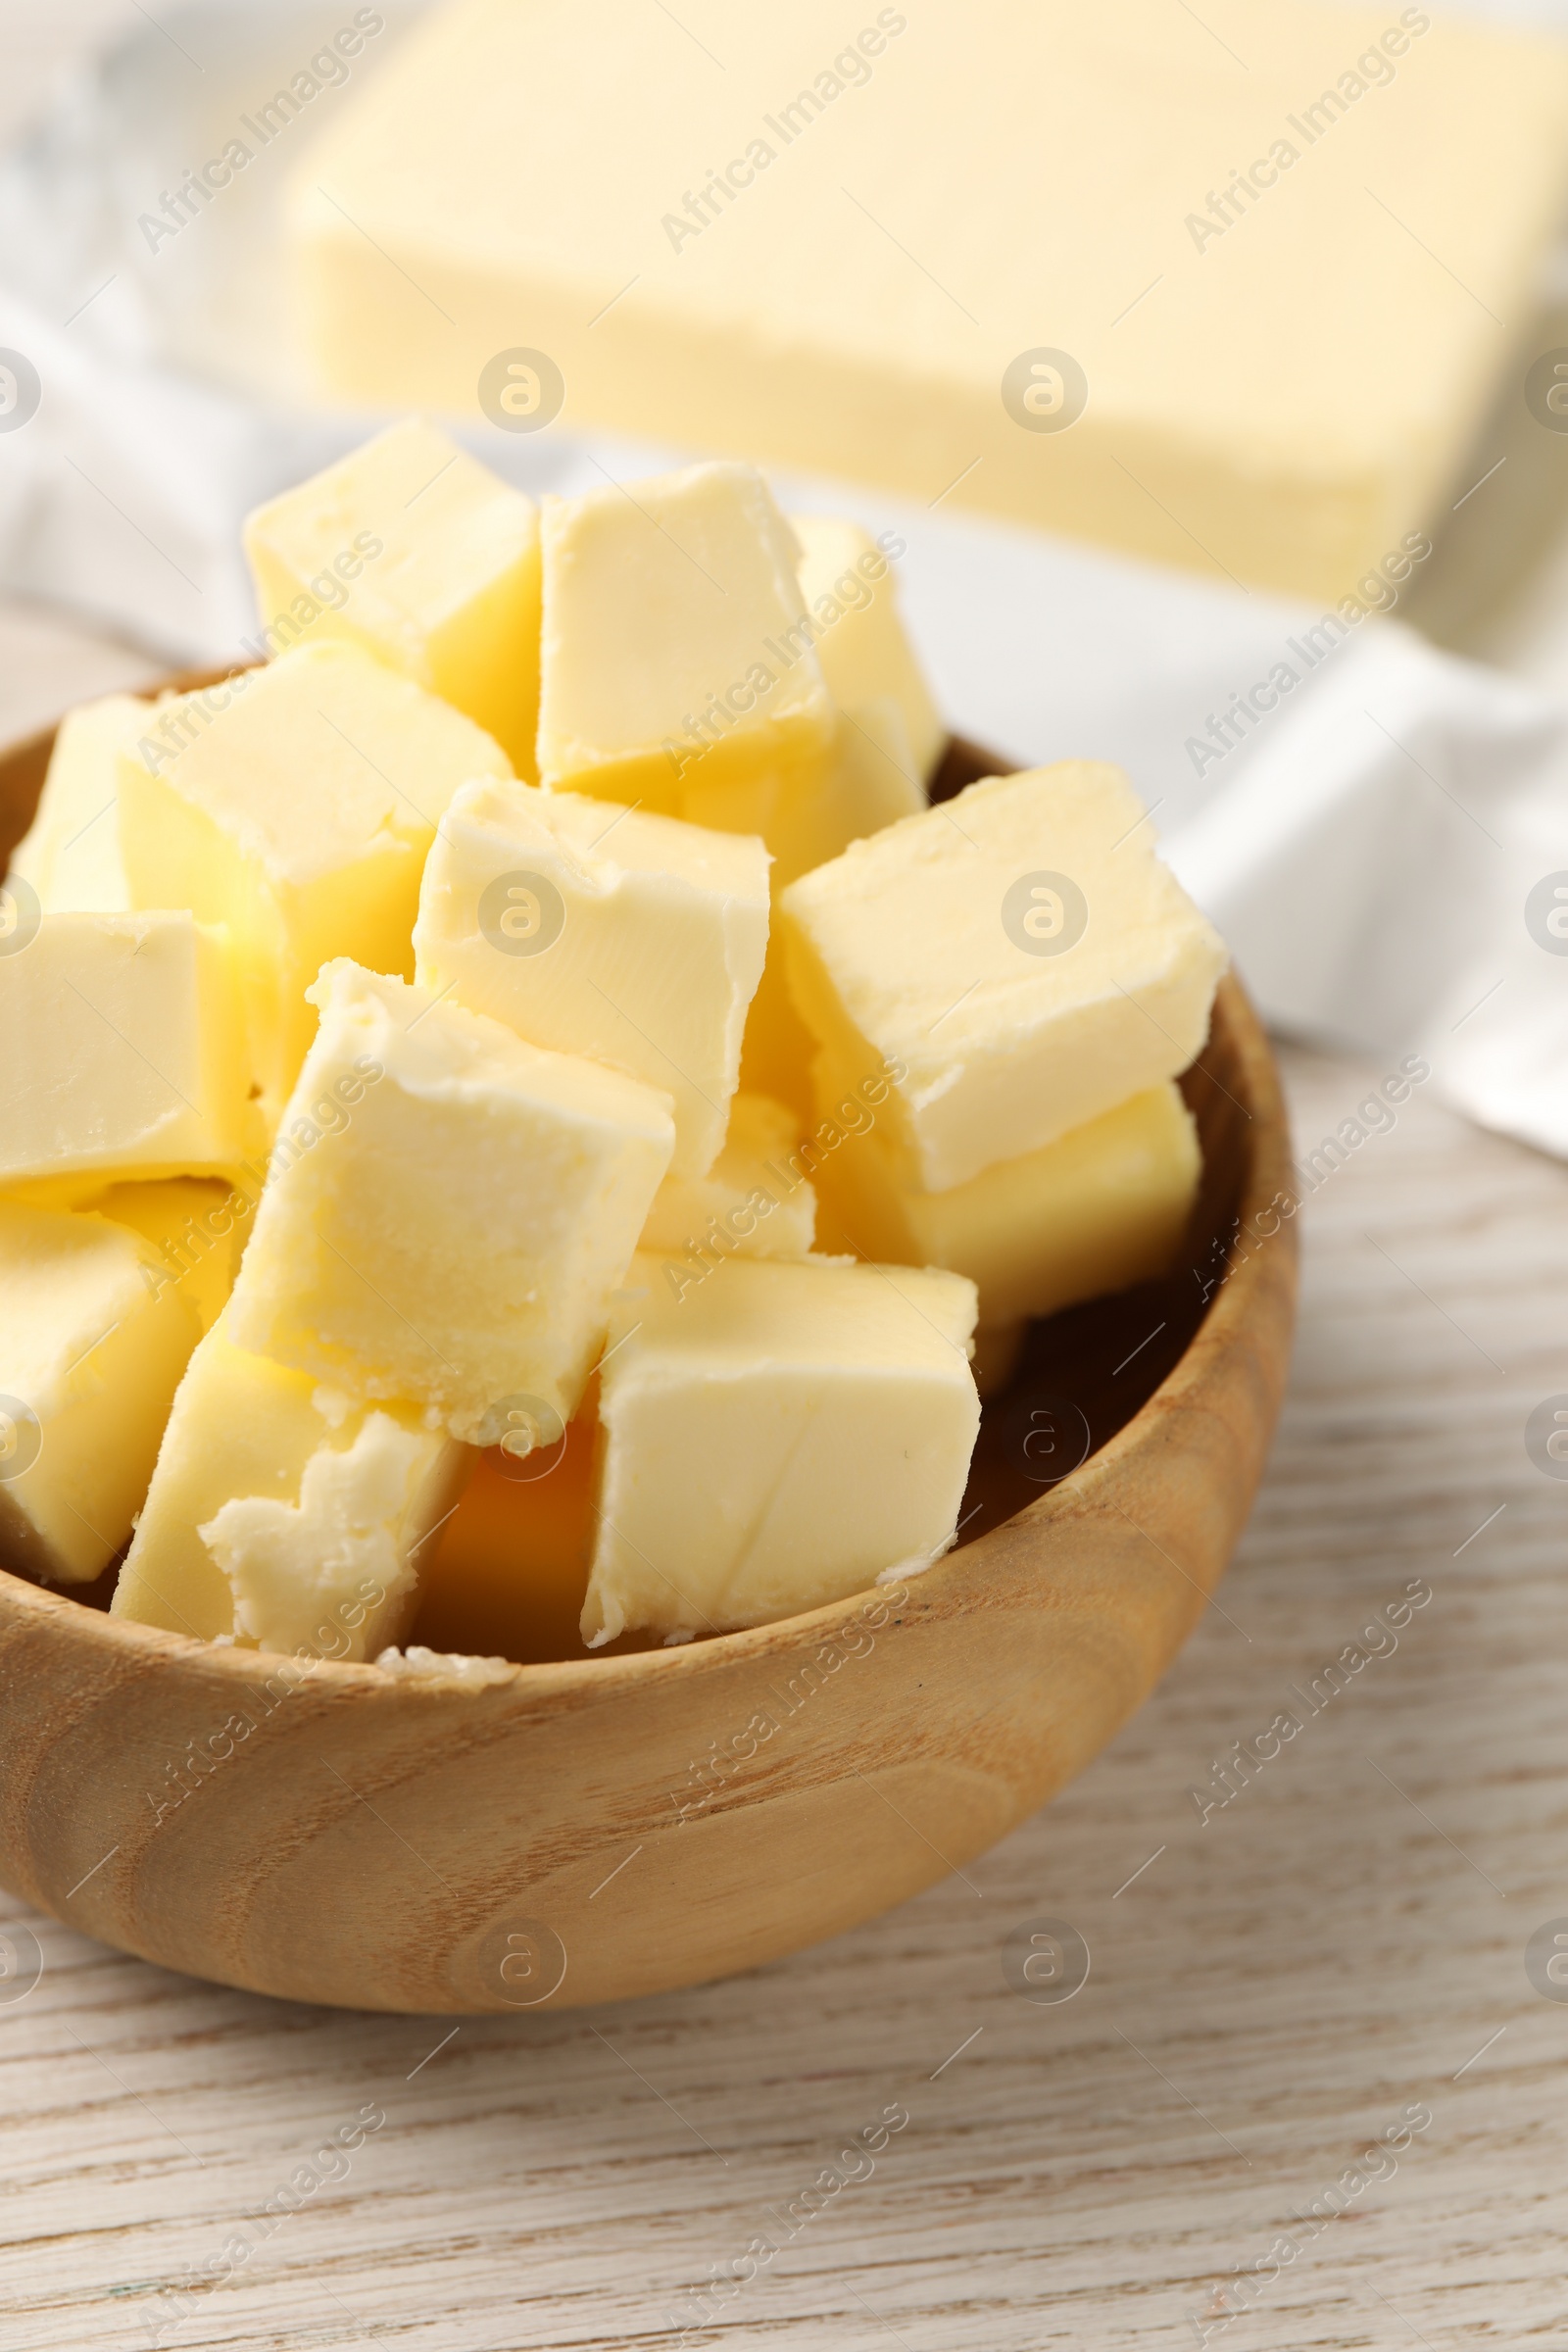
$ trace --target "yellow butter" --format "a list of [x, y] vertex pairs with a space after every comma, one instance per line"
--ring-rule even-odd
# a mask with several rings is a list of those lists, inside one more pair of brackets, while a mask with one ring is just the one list
[[538, 768], [545, 784], [685, 817], [719, 830], [757, 833], [766, 841], [800, 797], [814, 790], [831, 754], [835, 723], [796, 576], [796, 545], [756, 468], [717, 463], [570, 500], [546, 498], [543, 511], [543, 608]]
[[117, 814], [117, 766], [120, 751], [140, 732], [152, 705], [140, 697], [113, 694], [71, 711], [60, 723], [33, 823], [12, 856], [10, 872], [31, 884], [43, 911], [128, 911], [131, 902], [120, 855]]
[[252, 1177], [241, 1188], [212, 1180], [179, 1178], [161, 1181], [121, 1183], [92, 1196], [80, 1205], [139, 1234], [152, 1245], [157, 1259], [156, 1283], [177, 1286], [189, 1299], [204, 1335], [217, 1322], [231, 1290], [248, 1234], [258, 1182]]
[[791, 516], [791, 525], [803, 551], [798, 574], [808, 611], [819, 628], [816, 650], [828, 689], [842, 709], [891, 697], [902, 719], [915, 774], [921, 783], [927, 781], [940, 760], [947, 735], [936, 703], [902, 622], [892, 567], [885, 550], [861, 526], [842, 517]]
[[592, 1646], [638, 1627], [685, 1637], [766, 1623], [855, 1592], [893, 1571], [914, 1572], [945, 1550], [956, 1526], [980, 1411], [967, 1354], [975, 1319], [974, 1287], [955, 1274], [808, 1261], [733, 1259], [705, 1278], [640, 1254], [613, 1313], [601, 1376], [599, 1527], [581, 1630]]
[[415, 941], [417, 979], [434, 994], [498, 1019], [533, 1044], [598, 1060], [669, 1094], [674, 1106], [676, 1173], [701, 1178], [718, 1154], [738, 1078], [743, 1027], [763, 965], [769, 917], [767, 858], [760, 841], [572, 795], [486, 781], [459, 790], [426, 865]]
[[0, 1199], [0, 1556], [8, 1567], [45, 1581], [73, 1584], [93, 1581], [126, 1541], [148, 1486], [172, 1396], [200, 1332], [195, 1309], [183, 1294], [159, 1279], [152, 1250], [135, 1235], [100, 1216], [40, 1209]]
[[979, 782], [951, 802], [904, 820], [789, 886], [780, 899], [792, 993], [836, 1072], [897, 1065], [889, 1112], [912, 1181], [935, 1193], [965, 1182], [995, 1162], [1020, 1157], [1182, 1070], [1201, 1048], [1226, 952], [1218, 936], [1157, 858], [1143, 807], [1118, 769], [1080, 761]]
[[114, 1178], [225, 1171], [238, 1165], [258, 1139], [240, 1000], [226, 935], [183, 912], [44, 914], [28, 943], [0, 957], [0, 1187], [51, 1187], [62, 1199], [80, 1198]]
[[774, 856], [772, 881], [775, 895], [790, 881], [840, 855], [850, 844], [926, 807], [926, 792], [914, 760], [900, 702], [890, 694], [847, 704], [837, 714], [832, 752], [817, 777], [775, 815], [767, 843]]
[[815, 1046], [795, 1005], [788, 984], [786, 940], [777, 912], [781, 890], [791, 880], [838, 857], [846, 847], [925, 807], [925, 793], [914, 764], [899, 704], [886, 695], [846, 709], [839, 714], [833, 755], [814, 791], [802, 797], [773, 834], [775, 860], [771, 876], [773, 910], [766, 962], [750, 1010], [743, 1044], [742, 1082], [750, 1091], [773, 1097], [807, 1116], [811, 1106], [810, 1067]]
[[694, 1179], [671, 1172], [659, 1188], [639, 1244], [641, 1250], [669, 1252], [700, 1268], [732, 1254], [785, 1258], [803, 1257], [812, 1249], [817, 1201], [812, 1185], [791, 1161], [801, 1142], [800, 1120], [786, 1105], [759, 1095], [735, 1095], [723, 1148], [706, 1175]]
[[241, 1350], [220, 1322], [200, 1344], [178, 1390], [134, 1540], [118, 1581], [111, 1613], [207, 1641], [223, 1635], [266, 1649], [363, 1659], [402, 1636], [416, 1606], [421, 1548], [453, 1506], [474, 1457], [428, 1427], [417, 1409], [402, 1403], [371, 1403], [318, 1387], [310, 1376]]
[[271, 1174], [225, 1319], [233, 1343], [366, 1397], [416, 1401], [453, 1435], [479, 1446], [499, 1441], [514, 1408], [570, 1417], [602, 1342], [612, 1293], [625, 1270], [674, 1145], [668, 1097], [586, 1059], [540, 1051], [496, 1022], [402, 983], [336, 960], [311, 992], [321, 1024], [278, 1131]]
[[327, 642], [298, 647], [268, 666], [174, 701], [153, 714], [136, 748], [122, 755], [119, 767], [121, 850], [133, 899], [141, 907], [176, 904], [229, 927], [244, 985], [256, 1072], [273, 1119], [292, 1087], [316, 1025], [304, 994], [326, 959], [345, 955], [394, 974], [412, 972], [412, 933], [424, 858], [454, 790], [470, 776], [511, 772], [505, 752], [469, 719], [352, 645]]
[[1123, 0], [1112, 14], [1054, 0], [993, 0], [985, 8], [665, 8], [606, 0], [586, 36], [579, 0], [461, 0], [427, 17], [374, 79], [346, 94], [290, 191], [307, 342], [338, 396], [479, 414], [487, 362], [520, 340], [545, 348], [569, 388], [571, 421], [838, 475], [1127, 548], [1180, 565], [1333, 602], [1409, 557], [1400, 545], [1476, 484], [1466, 446], [1524, 346], [1560, 222], [1568, 162], [1568, 72], [1562, 42], [1426, 6], [1227, 0], [1222, 14], [1162, 0]]
[[341, 639], [357, 645], [463, 711], [499, 742], [519, 773], [532, 775], [538, 701], [539, 544], [537, 508], [424, 419], [412, 416], [250, 514], [243, 531], [268, 651], [272, 655], [303, 637]]
[[[1192, 1210], [1201, 1167], [1196, 1126], [1176, 1087], [1168, 1083], [1145, 1092], [1027, 1155], [996, 1163], [949, 1191], [923, 1192], [906, 1180], [899, 1154], [872, 1126], [823, 1156], [815, 1176], [823, 1198], [823, 1248], [847, 1248], [868, 1257], [952, 1268], [975, 1281], [985, 1327], [1045, 1314], [1168, 1273]], [[836, 1095], [824, 1073], [820, 1102], [825, 1110]]]

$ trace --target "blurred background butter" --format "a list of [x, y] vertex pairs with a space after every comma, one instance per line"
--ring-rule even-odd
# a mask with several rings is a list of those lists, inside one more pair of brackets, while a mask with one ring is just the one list
[[461, 0], [433, 15], [341, 113], [295, 181], [289, 215], [307, 348], [322, 388], [357, 402], [425, 404], [468, 414], [506, 397], [546, 404], [555, 388], [484, 372], [509, 345], [549, 353], [573, 421], [862, 478], [929, 503], [939, 496], [1169, 562], [1331, 602], [1446, 508], [1496, 382], [1531, 322], [1568, 181], [1568, 54], [1554, 42], [1401, 7], [1220, 0], [1203, 16], [1154, 0], [1091, 11], [1058, 0], [876, 9], [859, 0], [806, 0], [781, 11], [687, 0], [678, 22], [639, 0]]
[[1172, 868], [1222, 932], [1274, 1029], [1388, 1058], [1425, 1055], [1437, 1090], [1477, 1119], [1568, 1156], [1568, 1011], [1555, 941], [1532, 914], [1568, 863], [1568, 0], [1356, 5], [1321, 0], [1122, 0], [1094, 12], [1014, 0], [725, 6], [718, 0], [62, 0], [6, 29], [0, 112], [0, 583], [39, 658], [13, 667], [7, 725], [48, 718], [82, 689], [72, 631], [97, 628], [102, 685], [141, 685], [172, 664], [260, 660], [269, 643], [238, 548], [243, 516], [418, 407], [515, 490], [578, 495], [732, 451], [763, 462], [785, 513], [873, 536], [945, 722], [1019, 763], [1097, 758], [1127, 769]]

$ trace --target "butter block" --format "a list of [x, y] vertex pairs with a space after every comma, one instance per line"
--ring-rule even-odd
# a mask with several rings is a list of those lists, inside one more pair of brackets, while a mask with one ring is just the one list
[[798, 1162], [801, 1121], [787, 1105], [760, 1096], [736, 1094], [723, 1148], [706, 1176], [695, 1179], [670, 1173], [659, 1188], [639, 1244], [642, 1250], [672, 1253], [701, 1268], [730, 1255], [798, 1259], [812, 1250], [816, 1217], [816, 1195]]
[[227, 1171], [240, 1162], [258, 1135], [240, 1000], [226, 934], [182, 911], [121, 914], [64, 913], [43, 916], [30, 943], [0, 960], [0, 1187], [49, 1186], [67, 1200], [89, 1193], [113, 1177]]
[[598, 1408], [604, 1433], [597, 1540], [581, 1628], [591, 1647], [637, 1627], [684, 1637], [768, 1623], [862, 1590], [893, 1569], [912, 1573], [945, 1550], [956, 1526], [980, 1411], [967, 1354], [976, 1315], [974, 1287], [955, 1274], [830, 1262], [734, 1259], [704, 1280], [640, 1254], [612, 1317]]
[[760, 842], [573, 795], [487, 781], [459, 788], [427, 863], [415, 937], [417, 980], [434, 994], [500, 1020], [535, 1045], [599, 1060], [668, 1094], [675, 1109], [675, 1172], [695, 1178], [709, 1170], [720, 1149], [738, 1077], [744, 1020], [762, 969], [769, 920], [767, 857]]
[[[611, 1295], [626, 1268], [674, 1144], [668, 1097], [592, 1062], [532, 1047], [491, 1019], [339, 959], [325, 968], [311, 995], [321, 1021], [285, 1118], [226, 1322], [233, 1343], [365, 1397], [415, 1401], [454, 1436], [476, 1446], [499, 1442], [518, 1401], [569, 1418], [603, 1341]], [[334, 1095], [348, 1106], [343, 1122], [323, 1131], [310, 1110]]]
[[924, 785], [915, 763], [900, 704], [889, 694], [853, 703], [839, 712], [831, 755], [819, 775], [774, 815], [767, 841], [774, 858], [772, 880], [775, 895], [793, 879], [840, 855], [846, 847], [927, 806]]
[[545, 784], [679, 816], [715, 829], [771, 836], [772, 827], [819, 781], [833, 748], [834, 720], [796, 574], [797, 547], [760, 475], [751, 466], [710, 462], [670, 475], [543, 503], [543, 605], [538, 769]]
[[744, 1088], [784, 1102], [806, 1118], [811, 1109], [810, 1069], [815, 1045], [794, 1004], [787, 980], [785, 940], [776, 916], [779, 895], [788, 882], [840, 855], [851, 844], [926, 806], [899, 705], [884, 695], [840, 712], [833, 755], [816, 790], [794, 803], [788, 820], [774, 826], [771, 884], [774, 913], [762, 976], [753, 1001], [743, 1042], [741, 1081]]
[[942, 758], [947, 732], [899, 612], [895, 580], [888, 555], [864, 528], [843, 517], [791, 516], [791, 524], [802, 550], [799, 575], [807, 609], [820, 630], [815, 647], [829, 692], [844, 710], [889, 697], [898, 708], [917, 779], [927, 782]]
[[156, 1257], [155, 1284], [178, 1286], [195, 1312], [203, 1335], [212, 1329], [228, 1298], [249, 1232], [256, 1185], [249, 1190], [211, 1180], [178, 1178], [162, 1181], [121, 1183], [92, 1196], [80, 1205], [139, 1234], [151, 1244]]
[[809, 1119], [812, 1106], [810, 1072], [817, 1045], [798, 1013], [789, 989], [782, 930], [778, 926], [776, 916], [762, 977], [752, 1005], [743, 1041], [740, 1080], [741, 1090], [784, 1102], [802, 1123]]
[[455, 1503], [473, 1456], [425, 1425], [418, 1409], [402, 1403], [375, 1404], [317, 1386], [310, 1377], [235, 1347], [224, 1320], [202, 1341], [177, 1391], [145, 1503], [111, 1604], [115, 1615], [208, 1641], [222, 1636], [265, 1649], [362, 1659], [402, 1637], [416, 1604], [421, 1548]]
[[[1044, 1314], [1169, 1273], [1196, 1198], [1201, 1163], [1196, 1125], [1173, 1083], [1146, 1091], [1031, 1153], [997, 1163], [949, 1191], [925, 1192], [910, 1185], [875, 1128], [846, 1138], [841, 1148], [823, 1156], [815, 1176], [823, 1197], [823, 1245], [885, 1260], [951, 1268], [976, 1283], [984, 1327]], [[835, 1091], [824, 1081], [824, 1106]]]
[[243, 530], [269, 653], [307, 637], [350, 641], [465, 713], [501, 744], [518, 772], [532, 776], [537, 720], [540, 610], [538, 509], [421, 416], [398, 422], [342, 460], [253, 512]]
[[898, 1064], [889, 1109], [909, 1181], [933, 1193], [962, 1184], [995, 1162], [1021, 1157], [1187, 1067], [1203, 1044], [1215, 986], [1228, 958], [1222, 941], [1157, 858], [1142, 805], [1119, 770], [1081, 761], [978, 782], [956, 799], [893, 826], [792, 884], [780, 898], [791, 988], [798, 1008], [837, 1073]]
[[295, 1080], [316, 1026], [304, 994], [325, 961], [342, 955], [404, 977], [412, 974], [412, 934], [424, 859], [454, 790], [475, 774], [509, 775], [506, 753], [472, 721], [352, 645], [327, 642], [297, 647], [267, 666], [176, 700], [157, 712], [135, 750], [122, 755], [119, 769], [121, 851], [137, 906], [182, 906], [207, 921], [228, 924], [243, 980], [255, 1069], [274, 1120]]
[[577, 0], [459, 0], [427, 18], [374, 78], [347, 92], [291, 183], [288, 217], [306, 337], [318, 378], [342, 399], [477, 415], [485, 363], [520, 340], [544, 347], [569, 387], [573, 429], [596, 427], [886, 486], [916, 502], [988, 514], [1333, 605], [1438, 522], [1484, 469], [1466, 452], [1526, 344], [1568, 190], [1568, 56], [1560, 39], [1424, 6], [1225, 0], [1224, 10], [1124, 0], [1114, 16], [1022, 0], [930, 11], [802, 0], [787, 10], [604, 0], [587, 40]]
[[117, 767], [120, 751], [139, 733], [152, 707], [145, 699], [117, 693], [71, 710], [60, 723], [32, 825], [13, 854], [10, 871], [30, 883], [44, 911], [122, 912], [132, 906], [120, 855], [117, 812]]
[[0, 1558], [7, 1567], [40, 1580], [71, 1585], [93, 1581], [124, 1544], [147, 1488], [172, 1398], [200, 1331], [194, 1308], [174, 1287], [158, 1284], [151, 1249], [129, 1230], [95, 1215], [41, 1209], [0, 1199]]

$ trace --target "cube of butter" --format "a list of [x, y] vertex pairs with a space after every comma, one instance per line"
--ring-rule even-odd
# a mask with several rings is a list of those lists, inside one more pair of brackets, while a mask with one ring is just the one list
[[60, 722], [32, 825], [12, 856], [10, 871], [30, 883], [44, 911], [128, 911], [131, 902], [120, 855], [117, 813], [117, 767], [120, 751], [139, 734], [152, 706], [141, 698], [116, 693], [75, 709]]
[[641, 1254], [613, 1314], [601, 1378], [602, 1461], [598, 1534], [581, 1629], [591, 1647], [637, 1627], [684, 1637], [764, 1624], [862, 1590], [890, 1571], [923, 1568], [949, 1545], [957, 1521], [980, 1412], [967, 1353], [976, 1316], [974, 1286], [954, 1274], [808, 1259], [794, 1263], [736, 1258], [701, 1280]]
[[147, 1488], [172, 1399], [200, 1332], [194, 1309], [177, 1289], [157, 1282], [151, 1250], [137, 1236], [98, 1216], [36, 1208], [0, 1199], [0, 1560], [33, 1578], [62, 1583], [90, 1583], [124, 1544]]
[[[774, 908], [787, 882], [841, 855], [850, 844], [926, 807], [924, 789], [916, 772], [899, 705], [886, 695], [849, 708], [839, 713], [833, 757], [814, 790], [799, 797], [774, 824], [769, 846], [775, 855], [771, 880]], [[743, 1044], [742, 1084], [808, 1113], [811, 1102], [809, 1069], [815, 1046], [791, 998], [786, 971], [786, 942], [775, 912], [763, 973], [753, 1002]]]
[[824, 769], [809, 791], [799, 793], [773, 818], [767, 845], [775, 858], [771, 878], [775, 894], [790, 881], [840, 855], [850, 845], [927, 806], [924, 784], [914, 762], [901, 708], [893, 696], [883, 694], [846, 706], [838, 715], [833, 750]]
[[224, 1636], [267, 1649], [364, 1658], [402, 1636], [415, 1607], [421, 1547], [453, 1507], [474, 1456], [425, 1425], [417, 1409], [399, 1402], [375, 1406], [316, 1385], [309, 1376], [237, 1348], [222, 1321], [201, 1343], [178, 1389], [137, 1529], [113, 1597], [112, 1614], [207, 1640]]
[[176, 700], [156, 713], [136, 749], [120, 758], [121, 849], [133, 900], [139, 906], [187, 906], [205, 920], [229, 924], [243, 978], [257, 1073], [272, 1118], [289, 1093], [316, 1027], [304, 994], [325, 960], [344, 955], [403, 976], [412, 973], [412, 933], [424, 858], [452, 794], [467, 777], [511, 773], [505, 752], [472, 721], [351, 645], [327, 642], [296, 648], [270, 665]]
[[204, 1335], [214, 1326], [227, 1300], [250, 1228], [254, 1184], [243, 1190], [213, 1180], [178, 1178], [162, 1181], [118, 1183], [89, 1198], [80, 1205], [139, 1234], [152, 1245], [158, 1262], [152, 1278], [157, 1286], [178, 1285], [190, 1301]]
[[239, 1164], [258, 1138], [240, 999], [226, 935], [182, 912], [44, 914], [27, 944], [0, 959], [0, 1186], [46, 1188], [63, 1200], [82, 1197], [117, 1176], [150, 1177], [224, 1170]]
[[799, 574], [807, 609], [819, 630], [815, 648], [829, 691], [842, 709], [889, 696], [900, 710], [917, 777], [926, 783], [941, 759], [947, 732], [900, 616], [893, 574], [887, 555], [862, 527], [843, 517], [790, 517], [802, 553]]
[[397, 423], [344, 459], [252, 513], [243, 534], [270, 652], [308, 636], [352, 642], [466, 714], [501, 744], [520, 773], [532, 774], [537, 720], [540, 584], [538, 514], [535, 505], [416, 416]]
[[[983, 1327], [1048, 1313], [1168, 1273], [1195, 1200], [1201, 1163], [1195, 1122], [1173, 1083], [1150, 1089], [1029, 1154], [994, 1164], [966, 1182], [939, 1193], [911, 1186], [874, 1126], [849, 1136], [814, 1170], [823, 1200], [823, 1245], [878, 1259], [947, 1267], [976, 1282]], [[835, 1092], [824, 1076], [820, 1102], [825, 1111]]]
[[[311, 994], [320, 1025], [285, 1117], [226, 1321], [233, 1342], [363, 1396], [416, 1401], [453, 1435], [477, 1446], [498, 1442], [518, 1402], [569, 1418], [603, 1341], [611, 1295], [622, 1277], [674, 1145], [668, 1097], [585, 1059], [540, 1051], [489, 1018], [342, 960], [327, 965]], [[345, 1114], [322, 1129], [311, 1106], [335, 1100]]]
[[533, 1044], [602, 1061], [669, 1094], [675, 1107], [675, 1172], [699, 1178], [718, 1155], [738, 1077], [744, 1022], [764, 962], [769, 915], [767, 858], [760, 841], [568, 794], [484, 780], [459, 789], [427, 862], [415, 940], [417, 979], [434, 993], [500, 1020]]
[[672, 1171], [659, 1188], [639, 1244], [642, 1250], [676, 1254], [703, 1269], [730, 1254], [798, 1259], [812, 1250], [817, 1197], [799, 1164], [800, 1120], [787, 1106], [762, 1096], [736, 1094], [723, 1149], [707, 1175], [693, 1180]]
[[769, 834], [796, 798], [814, 790], [831, 753], [835, 723], [796, 576], [796, 546], [760, 474], [751, 466], [709, 463], [625, 489], [612, 485], [573, 500], [547, 498], [542, 512], [543, 608], [538, 767], [545, 784], [671, 813], [719, 830]]
[[934, 1193], [963, 1183], [997, 1161], [1017, 1158], [1184, 1069], [1201, 1048], [1226, 949], [1156, 855], [1141, 804], [1117, 768], [1066, 762], [974, 784], [956, 799], [897, 824], [789, 886], [780, 902], [795, 1004], [839, 1076], [855, 1078], [883, 1062], [899, 1065], [890, 1107], [910, 1182]]

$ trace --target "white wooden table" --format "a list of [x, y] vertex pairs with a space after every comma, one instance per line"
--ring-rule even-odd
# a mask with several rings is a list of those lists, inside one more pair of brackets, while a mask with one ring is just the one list
[[[1307, 1204], [1301, 1341], [1274, 1464], [1236, 1568], [1174, 1672], [1114, 1746], [1052, 1808], [968, 1871], [860, 1933], [736, 1982], [601, 2012], [461, 2023], [315, 2012], [202, 1985], [105, 1951], [0, 1897], [0, 1922], [36, 1933], [44, 1973], [26, 1998], [0, 2007], [0, 2346], [22, 2352], [370, 2344], [443, 2352], [677, 2344], [689, 2340], [798, 2352], [1023, 2352], [1158, 2347], [1568, 2346], [1563, 2256], [1568, 2011], [1526, 1977], [1526, 1941], [1568, 1909], [1568, 1489], [1537, 1471], [1522, 1440], [1529, 1409], [1568, 1385], [1568, 1169], [1472, 1130], [1421, 1093]], [[146, 677], [147, 664], [47, 613], [0, 608], [0, 738], [86, 694]], [[1007, 1989], [999, 1955], [1011, 1929], [1044, 1916], [1071, 1921], [1091, 1947], [1091, 1978], [1070, 2003], [1039, 2006]], [[41, 61], [123, 10], [82, 0], [0, 20], [13, 101]], [[1285, 1057], [1301, 1140], [1338, 1126], [1379, 1072], [1295, 1051]], [[909, 2122], [792, 2236], [784, 2214], [855, 2132], [894, 2105]], [[1199, 1815], [1218, 1759], [1291, 1709], [1303, 1726], [1226, 1806]], [[1413, 1583], [1432, 1595], [1319, 1707], [1298, 1696]], [[313, 2152], [365, 2109], [383, 2117], [340, 2176], [308, 2187]], [[293, 2176], [306, 2193], [270, 2235], [245, 2225]], [[1345, 2170], [1383, 2133], [1409, 2143], [1351, 2178]], [[180, 2296], [228, 2245], [232, 2277]], [[731, 2291], [698, 2300], [715, 2266]]]

